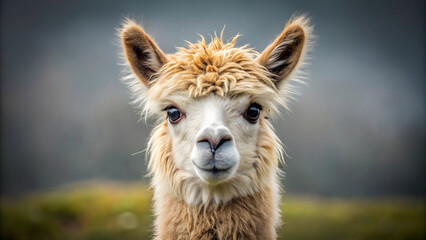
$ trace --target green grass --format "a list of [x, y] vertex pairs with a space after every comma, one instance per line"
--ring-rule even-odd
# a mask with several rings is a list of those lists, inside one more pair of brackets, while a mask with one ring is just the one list
[[285, 239], [344, 239], [348, 240], [371, 239], [384, 239], [388, 240], [399, 239], [426, 239], [426, 221], [425, 202], [421, 199], [414, 200], [404, 199], [383, 199], [379, 200], [345, 199], [333, 199], [303, 198], [292, 197], [285, 198], [281, 207], [283, 212], [284, 224], [281, 230], [281, 236]]
[[[152, 222], [151, 201], [151, 193], [146, 186], [135, 184], [104, 184], [81, 184], [51, 193], [39, 194], [19, 199], [2, 199], [0, 211], [1, 215], [1, 229], [0, 238], [7, 240], [98, 240], [121, 239], [131, 240], [150, 239]], [[310, 198], [293, 196], [284, 198], [281, 208], [283, 212], [283, 225], [280, 229], [280, 239], [324, 239], [331, 240], [352, 239], [356, 240], [369, 239], [426, 239], [425, 202], [421, 199], [383, 199], [379, 200]]]

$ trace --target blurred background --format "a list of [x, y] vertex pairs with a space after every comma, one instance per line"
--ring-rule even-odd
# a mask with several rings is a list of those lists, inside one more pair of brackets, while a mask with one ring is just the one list
[[[426, 153], [425, 49], [426, 37], [426, 3], [420, 0], [388, 1], [314, 1], [223, 1], [107, 1], [1, 0], [0, 28], [1, 126], [1, 236], [5, 239], [124, 239], [149, 239], [150, 207], [150, 193], [145, 186], [148, 181], [143, 153], [153, 124], [139, 121], [136, 109], [129, 105], [129, 92], [120, 81], [122, 74], [118, 55], [120, 49], [116, 31], [125, 16], [138, 20], [166, 53], [173, 53], [176, 46], [186, 46], [185, 39], [193, 43], [199, 39], [198, 33], [207, 37], [226, 26], [225, 38], [229, 39], [238, 33], [244, 35], [237, 40], [238, 47], [247, 44], [261, 52], [281, 31], [293, 13], [307, 13], [315, 27], [318, 38], [310, 59], [308, 84], [300, 87], [301, 96], [291, 104], [292, 112], [285, 112], [282, 119], [275, 119], [274, 124], [287, 152], [284, 185], [286, 191], [282, 208], [286, 220], [281, 234], [287, 239], [425, 239]], [[90, 206], [99, 206], [97, 213]]]

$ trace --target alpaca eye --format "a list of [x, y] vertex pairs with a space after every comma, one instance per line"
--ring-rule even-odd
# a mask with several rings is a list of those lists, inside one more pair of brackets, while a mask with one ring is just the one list
[[262, 108], [259, 104], [255, 103], [252, 103], [248, 108], [244, 114], [245, 119], [249, 122], [253, 124], [255, 124], [259, 118], [260, 114], [260, 112], [262, 109]]
[[169, 107], [167, 110], [167, 112], [170, 123], [174, 124], [180, 121], [183, 115], [176, 107]]

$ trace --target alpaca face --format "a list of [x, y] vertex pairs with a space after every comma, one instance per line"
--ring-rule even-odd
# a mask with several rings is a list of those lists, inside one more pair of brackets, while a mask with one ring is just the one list
[[246, 47], [234, 48], [236, 37], [229, 43], [223, 43], [222, 37], [212, 39], [212, 43], [206, 44], [204, 38], [198, 43], [189, 45], [188, 49], [179, 48], [177, 54], [165, 55], [139, 25], [129, 20], [121, 31], [125, 55], [132, 71], [129, 84], [135, 96], [135, 102], [143, 106], [143, 112], [148, 116], [153, 116], [161, 123], [154, 129], [149, 145], [150, 160], [148, 165], [156, 191], [167, 191], [190, 204], [226, 202], [237, 196], [244, 196], [255, 193], [276, 183], [276, 174], [279, 170], [278, 163], [281, 153], [280, 141], [275, 135], [268, 119], [276, 114], [279, 106], [284, 105], [290, 88], [288, 82], [293, 79], [306, 49], [305, 44], [309, 39], [311, 29], [304, 17], [291, 20], [277, 39], [260, 54]]
[[197, 175], [205, 184], [216, 185], [222, 183], [244, 172], [251, 171], [255, 172], [253, 165], [256, 161], [257, 156], [256, 152], [257, 134], [259, 127], [258, 121], [261, 113], [261, 106], [256, 103], [252, 103], [248, 96], [242, 96], [237, 99], [222, 98], [214, 94], [210, 94], [203, 98], [180, 104], [176, 103], [168, 107], [168, 129], [171, 135], [173, 145], [174, 159], [178, 168], [190, 175]]

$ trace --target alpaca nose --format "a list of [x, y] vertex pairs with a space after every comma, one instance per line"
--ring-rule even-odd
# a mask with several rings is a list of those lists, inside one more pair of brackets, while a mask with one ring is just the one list
[[198, 143], [205, 142], [209, 143], [211, 152], [215, 154], [218, 149], [224, 144], [232, 141], [232, 137], [228, 129], [226, 128], [221, 128], [215, 129], [211, 128], [207, 128], [202, 131], [202, 134], [200, 134], [197, 141]]
[[219, 149], [225, 142], [230, 141], [233, 139], [229, 137], [226, 137], [219, 139], [219, 141], [218, 141], [214, 139], [209, 138], [199, 141], [200, 142], [208, 142], [210, 146], [211, 152], [214, 154], [218, 148]]

